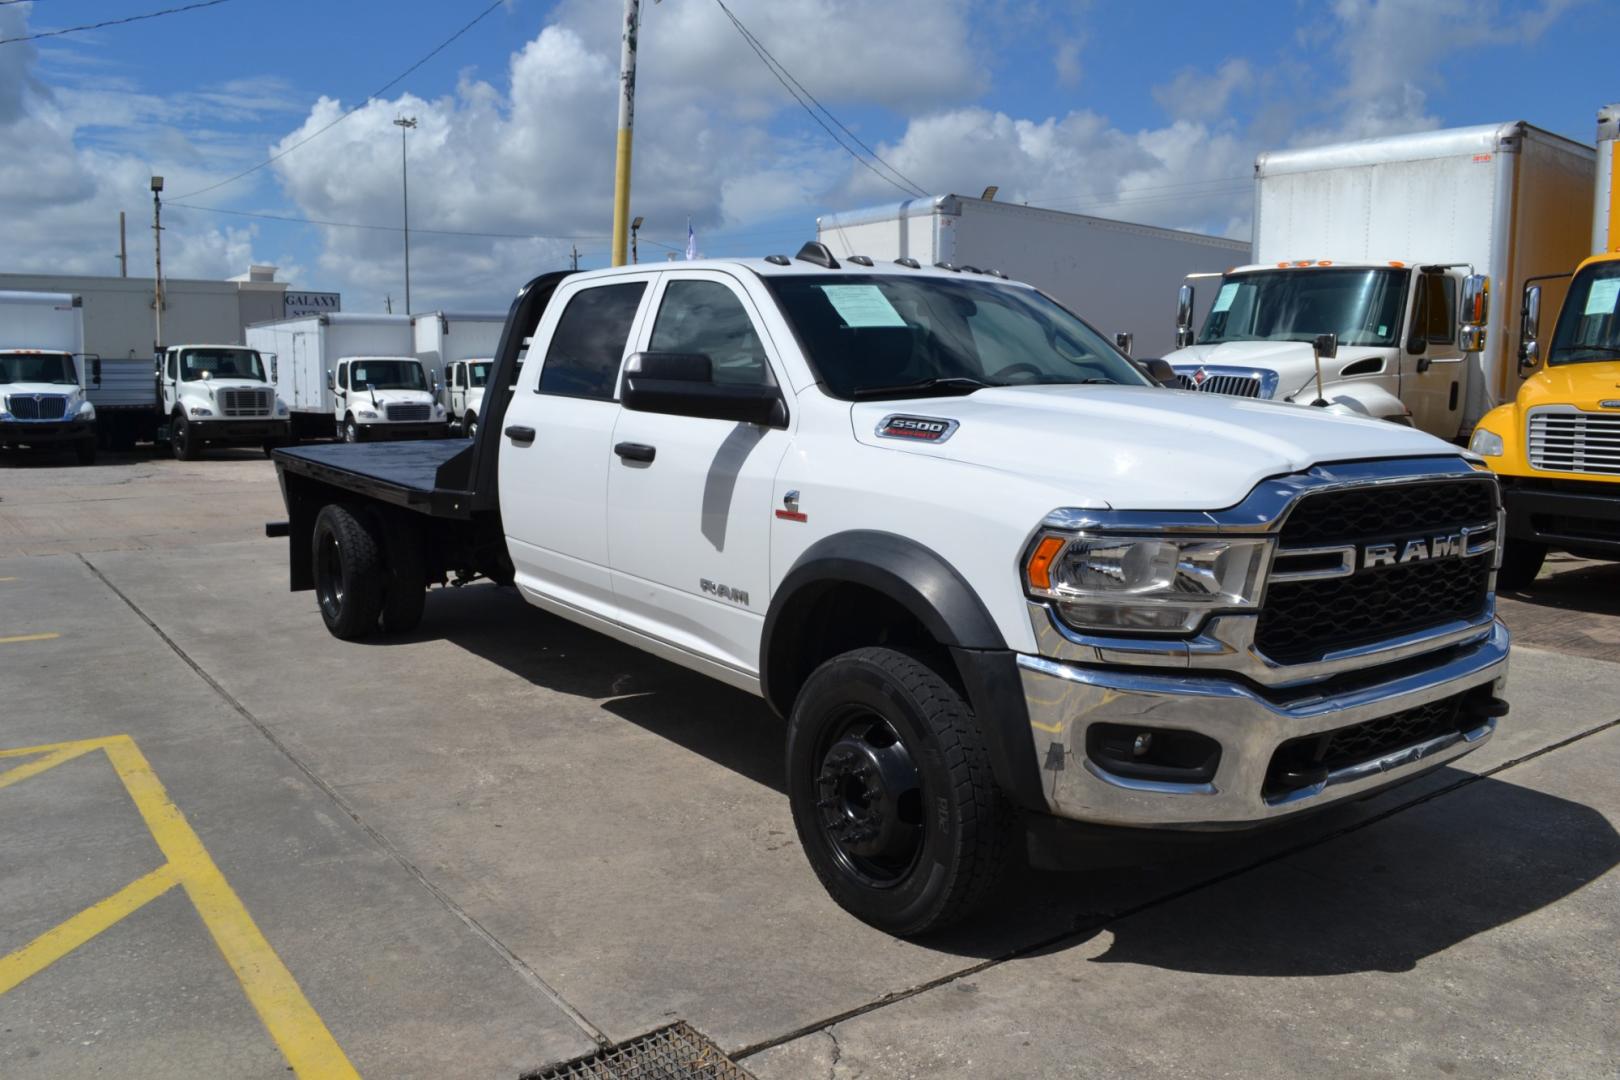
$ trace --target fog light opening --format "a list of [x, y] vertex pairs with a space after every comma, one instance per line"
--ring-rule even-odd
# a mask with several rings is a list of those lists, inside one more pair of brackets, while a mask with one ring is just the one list
[[1086, 754], [1093, 763], [1110, 774], [1130, 779], [1179, 784], [1207, 784], [1214, 778], [1221, 754], [1220, 744], [1210, 737], [1189, 731], [1114, 724], [1093, 724], [1086, 731]]

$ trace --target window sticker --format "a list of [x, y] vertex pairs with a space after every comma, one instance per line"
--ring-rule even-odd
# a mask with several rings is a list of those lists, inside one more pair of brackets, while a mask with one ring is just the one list
[[1612, 277], [1593, 281], [1584, 310], [1583, 315], [1608, 315], [1615, 311], [1617, 297], [1620, 297], [1620, 277]]
[[1388, 331], [1387, 324], [1379, 324], [1377, 331], [1377, 335], [1381, 337], [1386, 336]]
[[903, 327], [907, 324], [876, 285], [824, 285], [819, 287], [847, 326], [851, 328], [882, 327]]
[[1231, 282], [1222, 285], [1212, 308], [1212, 313], [1219, 313], [1229, 311], [1241, 283]]

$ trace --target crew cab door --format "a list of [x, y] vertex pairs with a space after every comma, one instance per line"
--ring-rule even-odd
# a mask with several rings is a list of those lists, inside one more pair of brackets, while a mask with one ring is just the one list
[[456, 361], [448, 365], [445, 373], [448, 398], [448, 410], [453, 417], [459, 418], [465, 410], [466, 386], [466, 364], [462, 361]]
[[[770, 534], [773, 521], [773, 480], [789, 443], [788, 431], [749, 423], [621, 409], [613, 434], [608, 487], [608, 532], [614, 591], [626, 626], [705, 657], [746, 676], [757, 675], [763, 618], [769, 604]], [[662, 274], [644, 323], [639, 350], [707, 355], [717, 383], [786, 386], [783, 366], [750, 297], [735, 278], [717, 271], [673, 271]]]
[[[1466, 392], [1466, 367], [1459, 343], [1457, 320], [1457, 278], [1449, 272], [1429, 273], [1416, 273], [1406, 334], [1401, 344], [1401, 398], [1411, 411], [1415, 427], [1445, 439], [1458, 435]], [[1420, 343], [1424, 351], [1415, 355], [1411, 349]]]
[[340, 422], [344, 420], [348, 407], [349, 362], [345, 360], [339, 360], [336, 366], [336, 370], [333, 394], [334, 400], [334, 418]]
[[620, 410], [616, 394], [619, 374], [655, 273], [575, 283], [565, 281], [548, 304], [533, 337], [535, 351], [543, 350], [543, 359], [526, 362], [499, 431], [487, 430], [481, 437], [500, 439], [498, 487], [502, 518], [518, 584], [529, 600], [554, 610], [575, 611], [617, 622], [608, 561], [608, 480], [614, 427]]

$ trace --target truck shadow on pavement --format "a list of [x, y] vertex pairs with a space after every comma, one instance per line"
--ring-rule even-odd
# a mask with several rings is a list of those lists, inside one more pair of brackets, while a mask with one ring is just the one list
[[[1144, 964], [1182, 971], [1240, 976], [1304, 976], [1404, 970], [1471, 937], [1533, 914], [1590, 884], [1620, 863], [1620, 836], [1603, 815], [1585, 804], [1448, 767], [1413, 785], [1411, 794], [1344, 806], [1284, 827], [1174, 854], [1142, 866], [1097, 868], [1076, 873], [1035, 870], [1016, 859], [978, 920], [914, 943], [935, 951], [981, 959], [1071, 951], [1108, 932], [1112, 943], [1092, 962]], [[476, 587], [433, 594], [421, 631], [404, 640], [444, 639], [541, 687], [600, 701], [603, 709], [784, 796], [785, 723], [754, 697], [532, 608], [511, 590]]]
[[1592, 562], [1575, 557], [1555, 553], [1548, 556], [1547, 567], [1553, 572], [1543, 576], [1527, 588], [1502, 592], [1500, 598], [1536, 607], [1614, 616], [1620, 616], [1620, 563]]

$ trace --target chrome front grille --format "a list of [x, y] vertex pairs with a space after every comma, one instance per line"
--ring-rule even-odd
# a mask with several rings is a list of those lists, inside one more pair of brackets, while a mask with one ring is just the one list
[[[1331, 653], [1374, 644], [1458, 621], [1478, 621], [1486, 613], [1497, 506], [1494, 480], [1479, 477], [1330, 490], [1303, 496], [1287, 516], [1279, 537], [1278, 564], [1295, 551], [1303, 553], [1335, 548], [1350, 549], [1345, 573], [1294, 580], [1274, 580], [1268, 587], [1255, 632], [1255, 646], [1273, 662], [1288, 665], [1317, 662]], [[1429, 558], [1370, 567], [1359, 553], [1367, 544], [1393, 544], [1398, 552], [1408, 543], [1461, 532], [1472, 555]]]
[[67, 399], [64, 395], [22, 395], [11, 395], [9, 410], [14, 417], [20, 420], [59, 420], [65, 418]]
[[426, 404], [388, 404], [385, 409], [385, 416], [388, 421], [397, 421], [412, 422], [427, 421], [430, 417], [431, 407]]
[[1202, 383], [1197, 382], [1194, 375], [1177, 373], [1177, 387], [1181, 389], [1243, 397], [1255, 398], [1262, 396], [1262, 381], [1259, 375], [1207, 374]]
[[269, 387], [264, 388], [237, 388], [220, 390], [217, 395], [222, 415], [228, 418], [260, 418], [272, 416], [274, 404], [274, 393]]
[[1620, 476], [1620, 414], [1582, 412], [1568, 407], [1532, 410], [1528, 426], [1528, 451], [1531, 467], [1538, 470]]

